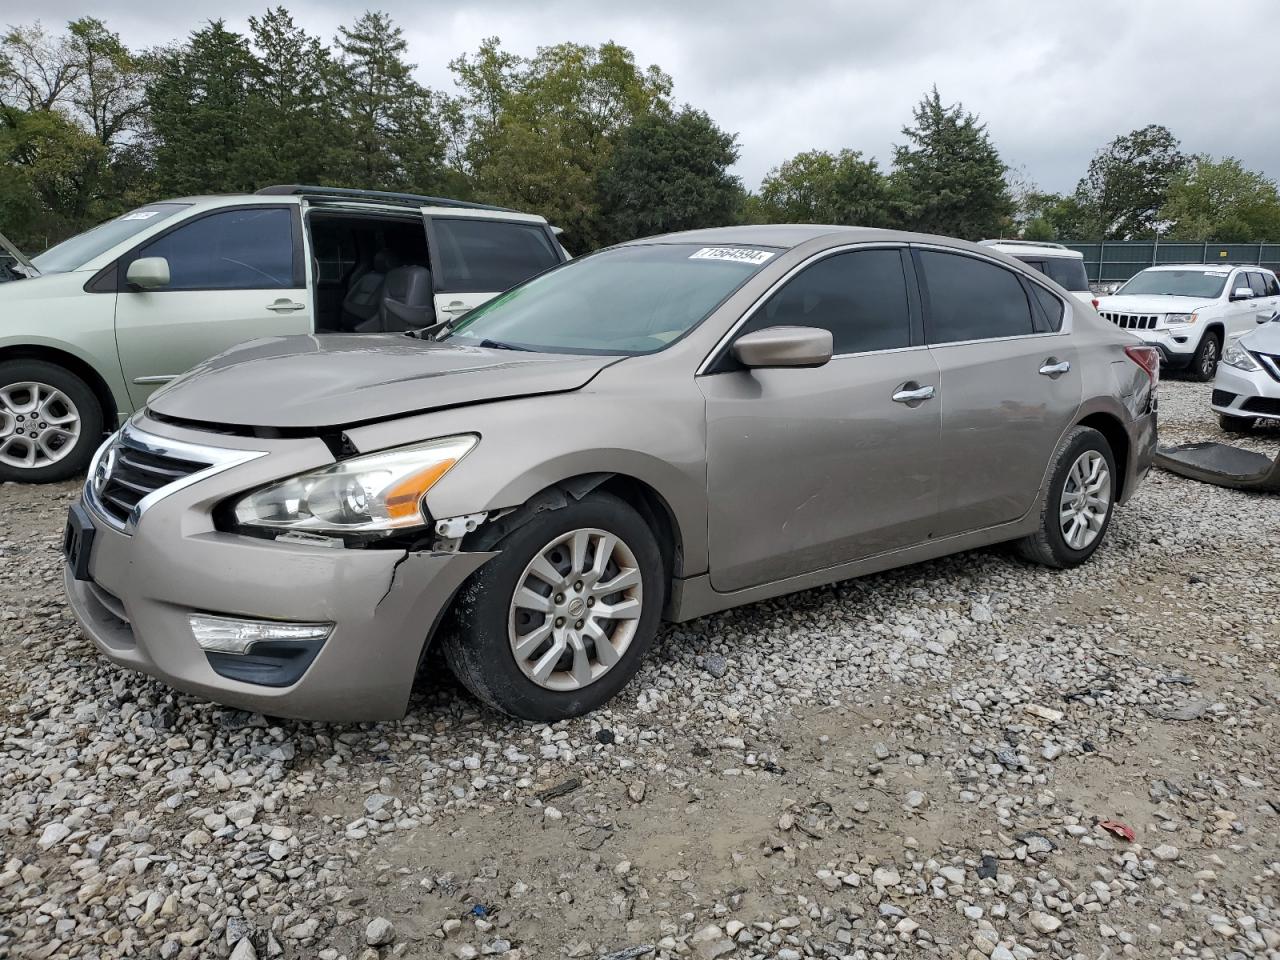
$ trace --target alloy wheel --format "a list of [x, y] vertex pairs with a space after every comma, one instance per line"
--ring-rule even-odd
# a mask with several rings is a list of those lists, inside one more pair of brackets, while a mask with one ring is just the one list
[[1201, 374], [1207, 378], [1215, 372], [1217, 360], [1217, 344], [1215, 339], [1209, 336], [1202, 350], [1201, 369]]
[[81, 432], [81, 414], [66, 392], [44, 383], [28, 381], [8, 384], [0, 388], [0, 463], [23, 469], [35, 469], [51, 465], [67, 457], [76, 446]]
[[574, 691], [594, 683], [620, 662], [636, 635], [643, 604], [643, 584], [639, 564], [630, 547], [616, 535], [595, 527], [575, 530], [556, 537], [536, 554], [519, 578], [510, 606], [508, 626], [511, 651], [523, 674], [538, 686], [555, 691]]
[[1097, 450], [1087, 450], [1076, 459], [1068, 473], [1060, 500], [1060, 528], [1067, 545], [1075, 550], [1084, 550], [1097, 539], [1106, 520], [1111, 505], [1111, 476], [1106, 460]]

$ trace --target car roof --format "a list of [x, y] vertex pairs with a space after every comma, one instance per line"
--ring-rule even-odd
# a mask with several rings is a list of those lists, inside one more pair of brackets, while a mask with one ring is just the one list
[[705, 228], [646, 237], [627, 242], [623, 246], [663, 243], [693, 243], [711, 245], [753, 245], [789, 249], [817, 240], [826, 240], [832, 246], [850, 243], [877, 242], [909, 242], [938, 244], [987, 253], [989, 249], [956, 238], [868, 227], [810, 224], [765, 224]]
[[1154, 271], [1181, 270], [1224, 270], [1243, 269], [1256, 270], [1266, 273], [1273, 273], [1272, 269], [1255, 264], [1217, 263], [1190, 263], [1160, 264], [1144, 268], [1141, 272]]
[[995, 249], [1015, 256], [1033, 254], [1037, 256], [1077, 259], [1083, 259], [1083, 253], [1058, 243], [1015, 240], [992, 239], [980, 241], [978, 245], [991, 249]]

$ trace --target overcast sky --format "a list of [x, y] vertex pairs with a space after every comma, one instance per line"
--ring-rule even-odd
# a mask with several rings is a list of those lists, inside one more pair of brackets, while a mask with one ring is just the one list
[[[632, 48], [640, 65], [657, 64], [674, 78], [674, 98], [707, 110], [721, 127], [737, 133], [742, 155], [736, 171], [753, 190], [767, 170], [801, 150], [854, 148], [887, 164], [914, 103], [935, 83], [946, 102], [959, 101], [985, 121], [1004, 160], [1046, 190], [1070, 191], [1096, 150], [1117, 134], [1154, 122], [1169, 126], [1188, 152], [1235, 155], [1251, 168], [1280, 175], [1280, 124], [1276, 118], [1276, 41], [1280, 39], [1280, 7], [1268, 0], [1228, 0], [1210, 5], [1182, 0], [1035, 0], [915, 0], [908, 2], [647, 0], [624, 4], [602, 0], [453, 0], [384, 0], [375, 7], [388, 11], [404, 29], [421, 82], [451, 91], [447, 61], [496, 33], [507, 48], [522, 54], [565, 39], [593, 45], [610, 39]], [[0, 24], [23, 23], [38, 15], [49, 28], [88, 13], [104, 18], [131, 46], [150, 46], [186, 36], [205, 15], [193, 12], [205, 6], [161, 0], [0, 1]], [[336, 0], [294, 0], [285, 4], [300, 25], [330, 41], [340, 23], [352, 21], [362, 6]], [[220, 0], [216, 7], [232, 28], [245, 30], [248, 16], [266, 9], [266, 1]]]

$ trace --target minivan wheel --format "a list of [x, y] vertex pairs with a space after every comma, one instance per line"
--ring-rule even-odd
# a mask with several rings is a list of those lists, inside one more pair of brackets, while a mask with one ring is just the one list
[[102, 438], [103, 416], [100, 404], [89, 386], [79, 377], [65, 368], [46, 361], [20, 359], [0, 362], [0, 480], [39, 483], [63, 480], [83, 472]]
[[559, 509], [541, 512], [493, 546], [501, 553], [478, 571], [461, 591], [454, 608], [455, 626], [442, 640], [447, 661], [458, 679], [480, 700], [501, 711], [523, 719], [548, 722], [584, 714], [609, 701], [634, 675], [657, 632], [665, 599], [666, 581], [661, 552], [652, 531], [633, 507], [608, 493], [594, 492]]
[[1192, 379], [1201, 382], [1207, 382], [1215, 379], [1219, 360], [1219, 344], [1218, 335], [1214, 332], [1207, 332], [1203, 337], [1194, 355], [1189, 369]]
[[1055, 457], [1048, 494], [1042, 507], [1039, 531], [1018, 542], [1017, 547], [1023, 558], [1054, 568], [1073, 567], [1087, 560], [1101, 544], [1107, 531], [1114, 506], [1117, 473], [1113, 454], [1105, 436], [1090, 427], [1077, 427], [1068, 434]]

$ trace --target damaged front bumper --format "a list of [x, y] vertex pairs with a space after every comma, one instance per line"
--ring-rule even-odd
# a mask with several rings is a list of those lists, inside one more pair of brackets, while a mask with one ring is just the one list
[[[91, 551], [78, 579], [69, 563], [64, 573], [67, 594], [77, 619], [99, 650], [113, 662], [147, 673], [181, 690], [239, 708], [278, 716], [337, 721], [392, 719], [404, 714], [421, 654], [459, 586], [493, 554], [395, 549], [364, 549], [263, 539], [219, 531], [212, 522], [216, 504], [278, 474], [305, 468], [329, 456], [322, 443], [291, 440], [278, 461], [267, 455], [184, 486], [156, 500], [125, 532], [98, 508], [88, 510], [94, 526]], [[240, 653], [210, 648], [210, 624], [326, 627], [297, 633], [306, 640], [251, 643]]]

